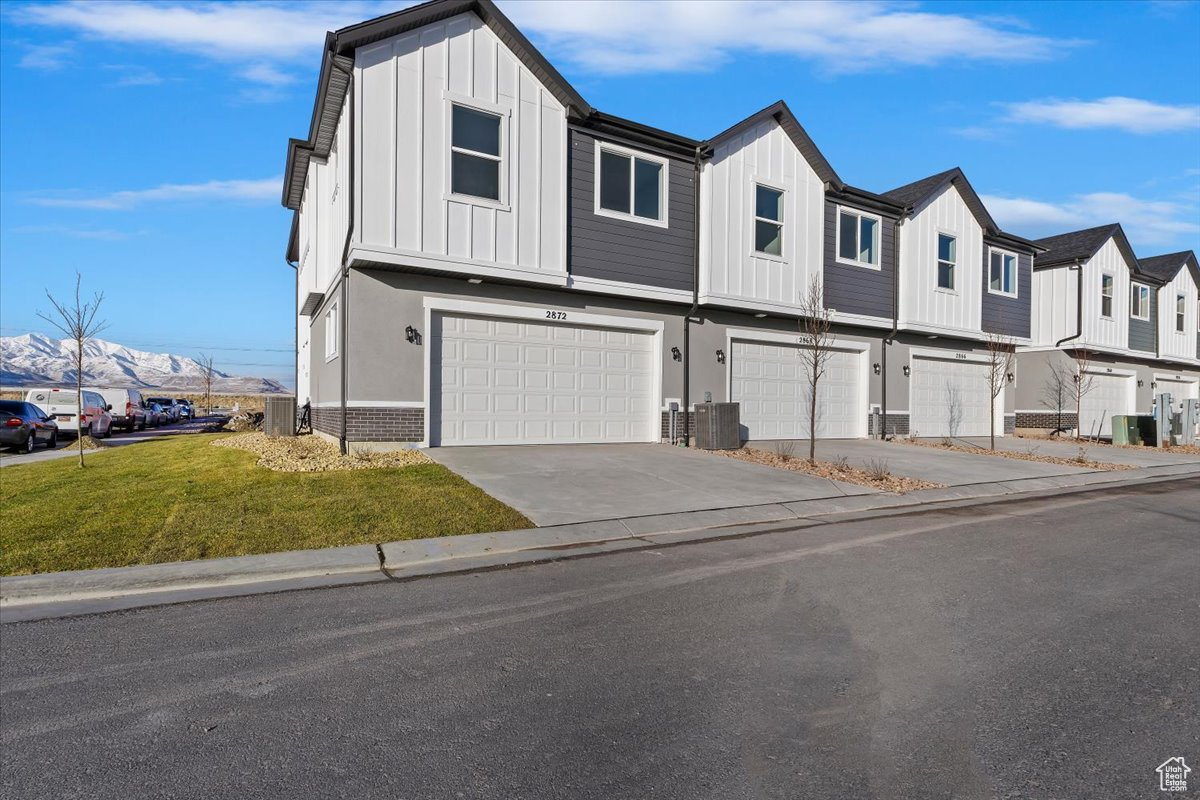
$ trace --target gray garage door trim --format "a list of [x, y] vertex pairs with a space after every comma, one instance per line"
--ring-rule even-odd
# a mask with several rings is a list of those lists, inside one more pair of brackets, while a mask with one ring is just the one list
[[[442, 319], [491, 320], [516, 324], [521, 331], [540, 333], [550, 329], [564, 341], [563, 346], [549, 345], [555, 356], [587, 351], [594, 356], [598, 348], [603, 349], [604, 364], [589, 368], [602, 371], [606, 381], [610, 376], [626, 378], [639, 387], [627, 390], [630, 408], [623, 412], [624, 432], [617, 431], [608, 439], [605, 411], [593, 411], [585, 426], [582, 419], [574, 426], [573, 436], [556, 440], [553, 433], [571, 416], [571, 412], [547, 413], [549, 436], [538, 440], [541, 444], [553, 441], [580, 443], [585, 441], [658, 441], [662, 400], [662, 339], [664, 326], [659, 320], [581, 312], [562, 307], [515, 306], [495, 303], [425, 297], [425, 330], [428, 337], [424, 359], [425, 446], [438, 446], [441, 442], [442, 377], [440, 359]], [[474, 436], [455, 435], [455, 444], [532, 444], [520, 434], [510, 432], [498, 438], [498, 429], [490, 432], [491, 439], [474, 442]], [[638, 361], [642, 366], [613, 369], [610, 374], [608, 341], [622, 340], [613, 345], [613, 358]], [[621, 393], [592, 393], [606, 404]], [[598, 419], [605, 433], [590, 435], [584, 429], [596, 428]], [[511, 325], [504, 326], [508, 336], [520, 336]], [[568, 334], [563, 340], [557, 334]]]

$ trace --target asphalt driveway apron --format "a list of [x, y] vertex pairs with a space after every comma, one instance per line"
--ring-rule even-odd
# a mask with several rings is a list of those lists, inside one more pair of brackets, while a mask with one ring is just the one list
[[428, 455], [496, 498], [518, 510], [540, 526], [701, 510], [728, 508], [873, 493], [870, 488], [832, 481], [799, 473], [751, 464], [704, 452], [656, 444], [601, 444], [593, 445], [488, 446], [431, 448]]

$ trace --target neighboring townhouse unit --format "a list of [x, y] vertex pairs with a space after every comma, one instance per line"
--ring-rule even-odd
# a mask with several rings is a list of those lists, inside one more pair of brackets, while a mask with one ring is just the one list
[[[898, 433], [986, 435], [990, 426], [984, 363], [989, 332], [1030, 343], [1031, 264], [1038, 245], [1000, 231], [957, 168], [882, 195], [845, 185], [784, 103], [780, 101], [704, 142], [596, 111], [488, 0], [437, 0], [329, 34], [308, 138], [289, 142], [283, 201], [295, 213], [287, 251], [297, 279], [297, 397], [312, 402], [314, 429], [351, 447], [657, 441], [666, 437], [670, 410], [709, 401], [739, 401], [744, 440], [807, 437], [806, 381], [797, 351], [801, 304], [814, 284], [833, 315], [835, 351], [821, 381], [817, 437], [862, 437], [888, 431]], [[1013, 392], [1003, 392], [996, 430], [1012, 429]]]
[[[1197, 348], [1197, 274], [1194, 255], [1189, 252], [1138, 260], [1119, 223], [1049, 237], [1037, 242], [1047, 250], [1036, 259], [1033, 281], [1033, 343], [1020, 351], [1018, 359], [1023, 379], [1017, 389], [1018, 427], [1039, 429], [1076, 426], [1085, 435], [1111, 436], [1111, 416], [1149, 412], [1157, 394], [1169, 390], [1177, 399], [1200, 396], [1200, 352]], [[1068, 386], [1069, 401], [1065, 410], [1059, 409], [1055, 387], [1063, 383], [1063, 374], [1085, 386], [1076, 423], [1074, 389]]]

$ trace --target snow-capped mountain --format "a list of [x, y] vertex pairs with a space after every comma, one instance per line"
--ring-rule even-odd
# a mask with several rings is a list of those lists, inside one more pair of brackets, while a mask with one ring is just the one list
[[[84, 381], [86, 385], [106, 387], [165, 388], [196, 391], [204, 388], [203, 370], [199, 363], [189, 357], [140, 351], [95, 338], [86, 345], [84, 356]], [[37, 334], [26, 334], [12, 337], [0, 337], [0, 385], [7, 387], [73, 385], [75, 381], [74, 343]], [[287, 393], [287, 388], [270, 378], [232, 376], [218, 370], [213, 378], [213, 392], [254, 394], [263, 393]]]

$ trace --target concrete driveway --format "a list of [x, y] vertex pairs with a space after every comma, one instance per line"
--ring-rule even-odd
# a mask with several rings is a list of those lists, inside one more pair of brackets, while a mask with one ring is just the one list
[[[1074, 474], [1095, 471], [1085, 468], [1018, 460], [989, 455], [976, 455], [895, 442], [884, 442], [877, 440], [819, 440], [816, 449], [818, 460], [832, 461], [844, 457], [851, 466], [865, 468], [875, 461], [885, 461], [892, 474], [920, 479], [951, 486]], [[773, 442], [752, 442], [748, 446], [771, 451]], [[807, 442], [797, 442], [796, 453], [807, 452]]]
[[[1019, 452], [1034, 452], [1043, 455], [1067, 458], [1077, 457], [1081, 447], [1085, 450], [1087, 459], [1108, 463], [1128, 465], [1134, 467], [1146, 467], [1183, 464], [1200, 464], [1200, 456], [1185, 454], [1175, 450], [1146, 447], [1134, 448], [1072, 443], [1068, 441], [1044, 439], [1032, 439], [1012, 437], [997, 437], [996, 449]], [[989, 440], [985, 437], [957, 439], [961, 442], [987, 448]]]
[[515, 508], [539, 526], [701, 510], [718, 509], [872, 493], [873, 489], [742, 462], [709, 453], [656, 444], [612, 444], [604, 445], [557, 445], [430, 448], [427, 454], [489, 494]]

